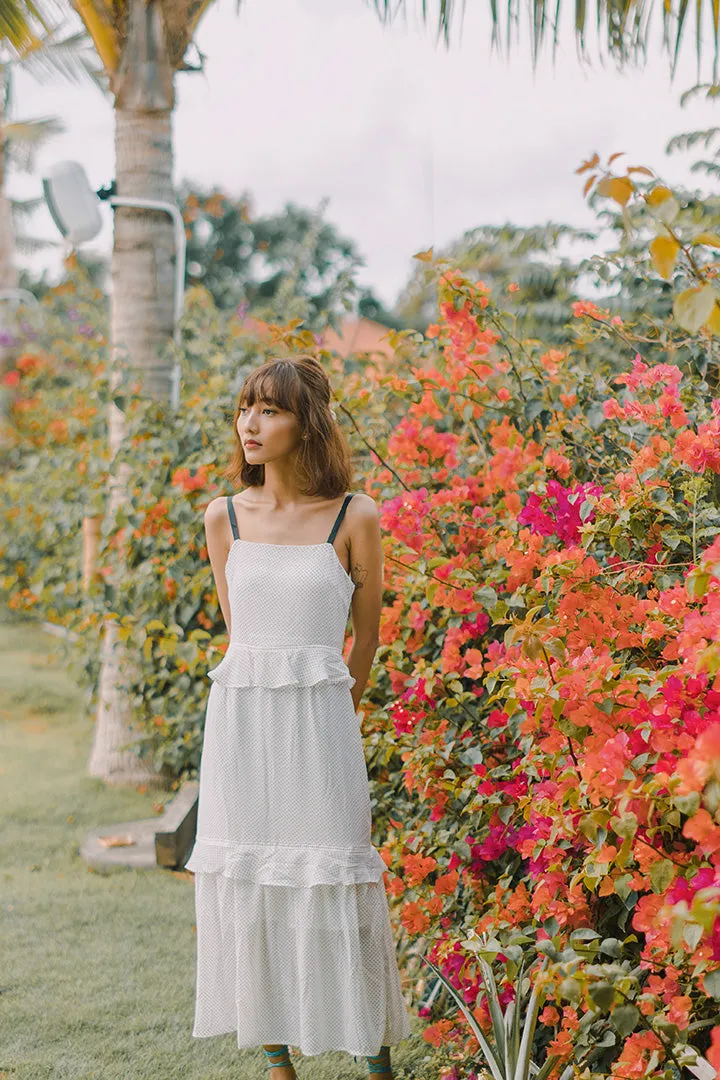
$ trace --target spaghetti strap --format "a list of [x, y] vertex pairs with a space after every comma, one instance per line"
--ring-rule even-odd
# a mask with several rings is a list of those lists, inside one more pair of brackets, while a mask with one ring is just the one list
[[235, 540], [239, 539], [239, 535], [235, 510], [232, 500], [232, 496], [226, 496], [228, 510], [232, 531], [233, 537]]
[[346, 496], [342, 506], [338, 514], [327, 542], [332, 544], [339, 528], [350, 500], [353, 496], [353, 492], [346, 495]]

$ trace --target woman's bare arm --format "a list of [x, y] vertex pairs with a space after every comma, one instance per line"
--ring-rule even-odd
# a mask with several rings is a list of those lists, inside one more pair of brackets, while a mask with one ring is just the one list
[[231, 618], [225, 569], [232, 535], [225, 497], [216, 497], [206, 507], [204, 521], [207, 547], [219, 602], [229, 637], [231, 633]]

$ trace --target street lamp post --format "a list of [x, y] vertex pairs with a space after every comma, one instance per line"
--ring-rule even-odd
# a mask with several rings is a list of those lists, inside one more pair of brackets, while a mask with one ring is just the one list
[[[78, 162], [62, 161], [53, 166], [48, 176], [42, 179], [43, 192], [49, 211], [62, 236], [74, 247], [94, 238], [100, 230], [102, 223], [98, 207], [100, 199], [108, 201], [110, 205], [155, 210], [169, 214], [172, 220], [176, 259], [173, 316], [173, 341], [177, 348], [180, 341], [180, 321], [184, 307], [184, 290], [186, 255], [185, 229], [182, 215], [176, 204], [160, 200], [121, 196], [93, 191], [83, 167]], [[180, 365], [176, 357], [170, 377], [170, 406], [175, 411], [179, 410], [180, 387]]]

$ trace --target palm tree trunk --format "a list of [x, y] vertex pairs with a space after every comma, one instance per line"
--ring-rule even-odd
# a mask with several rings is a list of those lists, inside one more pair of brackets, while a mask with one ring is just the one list
[[[123, 387], [138, 381], [143, 394], [169, 404], [172, 363], [157, 358], [156, 346], [165, 346], [173, 333], [174, 247], [172, 221], [164, 212], [117, 207], [115, 211], [110, 322], [112, 364], [111, 391], [121, 393]], [[133, 0], [124, 59], [113, 84], [116, 100], [116, 175], [118, 196], [174, 201], [171, 120], [174, 103], [173, 78], [158, 5]], [[132, 705], [126, 690], [127, 675], [136, 664], [118, 637], [116, 620], [105, 620], [95, 735], [88, 765], [89, 772], [113, 784], [167, 786], [165, 779], [157, 775], [127, 746], [133, 742]], [[129, 500], [130, 467], [123, 463], [110, 478], [109, 509], [111, 515]], [[109, 406], [109, 443], [114, 457], [125, 436], [125, 415], [112, 399]], [[110, 584], [117, 587], [122, 577], [125, 560], [120, 543], [113, 550], [113, 564]]]

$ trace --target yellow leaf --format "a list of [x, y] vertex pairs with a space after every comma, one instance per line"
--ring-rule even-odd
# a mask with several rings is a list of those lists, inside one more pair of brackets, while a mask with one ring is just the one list
[[680, 245], [677, 241], [669, 237], [657, 236], [650, 245], [650, 251], [655, 268], [660, 275], [667, 280], [671, 279]]
[[627, 167], [627, 173], [629, 174], [633, 172], [640, 172], [645, 174], [649, 176], [653, 176], [654, 174], [652, 170], [646, 167], [642, 166], [636, 166], [634, 167]]
[[625, 152], [617, 152], [612, 154], [608, 160], [608, 165], [610, 165], [614, 160], [620, 156], [624, 156]]
[[412, 256], [415, 259], [425, 262], [431, 262], [433, 258], [433, 246], [425, 251], [419, 252]]
[[587, 180], [584, 186], [583, 191], [583, 195], [586, 195], [593, 183], [596, 179], [596, 174], [592, 174]]
[[665, 186], [659, 185], [652, 190], [647, 196], [647, 201], [649, 205], [655, 207], [667, 199], [672, 197], [672, 191]]
[[593, 168], [599, 163], [599, 156], [595, 152], [590, 160], [583, 162], [583, 164], [574, 171], [578, 174]]
[[671, 223], [678, 215], [680, 208], [679, 204], [671, 191], [667, 187], [661, 186], [657, 186], [647, 197], [647, 204], [654, 213], [654, 217], [666, 224]]
[[705, 285], [687, 289], [677, 295], [673, 305], [673, 313], [680, 326], [690, 333], [696, 333], [709, 318], [716, 302], [716, 295], [712, 285]]
[[597, 193], [611, 198], [624, 207], [635, 189], [631, 180], [627, 177], [605, 177], [597, 185]]
[[706, 232], [702, 232], [691, 240], [691, 244], [704, 244], [708, 246], [716, 247], [720, 248], [720, 237], [716, 234]]
[[176, 638], [168, 636], [162, 636], [159, 640], [159, 645], [163, 653], [170, 656], [175, 655], [177, 652], [178, 642]]
[[714, 334], [720, 334], [720, 304], [716, 300], [712, 311], [705, 325]]

